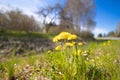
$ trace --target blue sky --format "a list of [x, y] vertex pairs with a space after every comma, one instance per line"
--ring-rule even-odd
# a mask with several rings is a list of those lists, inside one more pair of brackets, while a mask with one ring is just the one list
[[[114, 31], [116, 28], [117, 24], [120, 20], [120, 0], [96, 0], [96, 15], [95, 19], [96, 23], [96, 26], [93, 32], [96, 36], [99, 33], [108, 33], [110, 31]], [[55, 3], [59, 2], [63, 4], [64, 2], [64, 0], [0, 0], [0, 9], [11, 9], [8, 6], [8, 5], [14, 7], [21, 9], [23, 12], [29, 15], [33, 15], [37, 18], [38, 17], [34, 12], [38, 10], [39, 7], [42, 7], [55, 4]]]
[[102, 31], [100, 32], [107, 33], [110, 31], [114, 31], [116, 28], [117, 24], [120, 20], [120, 9], [119, 11], [120, 7], [120, 0], [96, 0], [96, 19], [95, 19], [97, 23], [96, 25], [96, 29], [100, 29]]

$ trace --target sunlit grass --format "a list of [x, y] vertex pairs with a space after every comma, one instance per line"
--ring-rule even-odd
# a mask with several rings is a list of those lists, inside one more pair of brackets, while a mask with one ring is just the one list
[[28, 38], [47, 38], [47, 39], [52, 37], [52, 36], [46, 33], [36, 32], [31, 32], [17, 31], [3, 31], [5, 32], [0, 32], [0, 36], [9, 38], [13, 37], [14, 38], [25, 38], [23, 37]]
[[56, 49], [47, 51], [43, 54], [37, 54], [33, 53], [33, 55], [26, 56], [22, 56], [22, 55], [14, 57], [15, 56], [9, 57], [1, 57], [0, 62], [0, 79], [5, 79], [3, 80], [10, 79], [13, 75], [15, 78], [16, 79], [20, 80], [24, 79], [35, 80], [35, 79], [40, 80], [38, 79], [46, 80], [44, 79], [53, 80], [120, 80], [120, 59], [120, 41], [113, 41], [95, 42], [85, 42], [87, 43], [81, 42], [75, 42], [75, 39], [70, 41], [71, 40], [64, 40], [67, 39], [69, 38], [65, 36], [64, 35], [64, 39], [63, 38], [57, 38], [60, 40], [56, 40], [59, 47]]

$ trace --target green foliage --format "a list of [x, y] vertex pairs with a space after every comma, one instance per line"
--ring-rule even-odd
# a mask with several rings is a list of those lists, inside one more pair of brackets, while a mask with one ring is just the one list
[[52, 37], [48, 34], [37, 32], [33, 32], [27, 33], [23, 31], [3, 31], [5, 32], [0, 32], [0, 36], [5, 37], [12, 37], [23, 38], [21, 37], [25, 38], [23, 37], [28, 38], [48, 38]]
[[103, 37], [102, 33], [100, 33], [99, 32], [98, 37]]
[[[0, 66], [0, 80], [1, 78], [5, 80], [6, 80], [6, 77], [10, 79], [10, 75], [12, 77], [13, 75], [16, 79], [20, 80], [27, 79], [31, 80], [30, 79], [34, 80], [35, 79], [40, 80], [38, 79], [46, 80], [44, 79], [57, 80], [120, 80], [120, 59], [120, 48], [119, 50], [120, 45], [120, 41], [106, 41], [102, 42], [91, 42], [84, 44], [83, 42], [83, 45], [79, 46], [76, 43], [75, 45], [70, 47], [70, 46], [65, 48], [63, 47], [59, 50], [55, 50], [46, 52], [46, 54], [40, 54], [36, 55], [36, 54], [28, 56], [25, 56], [27, 57], [21, 55], [21, 56], [9, 58], [5, 58], [3, 62], [2, 57], [0, 60], [1, 61]], [[5, 74], [7, 73], [8, 75]]]
[[93, 41], [94, 39], [94, 34], [89, 31], [83, 31], [80, 33], [80, 37], [84, 40], [87, 41]]
[[14, 52], [14, 50], [11, 57], [12, 58], [10, 62], [9, 60], [6, 64], [8, 73], [9, 79], [10, 80], [15, 80], [14, 71], [15, 73], [15, 66], [14, 68], [15, 63], [14, 54], [15, 56]]

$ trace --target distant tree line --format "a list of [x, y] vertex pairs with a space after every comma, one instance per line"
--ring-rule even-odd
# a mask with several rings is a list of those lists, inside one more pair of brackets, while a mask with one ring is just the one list
[[18, 10], [13, 10], [15, 11], [9, 11], [2, 13], [1, 11], [0, 16], [0, 29], [1, 31], [10, 30], [23, 31], [27, 32], [36, 31], [40, 30], [40, 28], [38, 24], [34, 18], [35, 17], [31, 17], [22, 13], [22, 12]]
[[103, 36], [101, 32], [100, 34], [99, 32], [98, 37], [120, 37], [120, 23], [119, 21], [115, 31], [111, 31], [106, 35], [104, 34]]

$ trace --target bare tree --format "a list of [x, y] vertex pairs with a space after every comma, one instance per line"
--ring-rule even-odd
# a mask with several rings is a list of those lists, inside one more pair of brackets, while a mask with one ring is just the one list
[[74, 27], [74, 29], [78, 32], [80, 32], [81, 28], [82, 27], [87, 29], [88, 30], [89, 30], [95, 26], [95, 21], [92, 19], [94, 19], [95, 11], [94, 12], [95, 8], [95, 5], [94, 0], [74, 0], [76, 1], [72, 0], [67, 0], [66, 4], [63, 9], [63, 11], [61, 11], [61, 24], [66, 26], [65, 22], [66, 24], [67, 22], [69, 27], [70, 25]]
[[109, 37], [115, 37], [116, 36], [114, 31], [110, 31], [107, 35]]
[[120, 23], [119, 21], [117, 27], [116, 32], [116, 34], [119, 38], [120, 36]]
[[[45, 25], [46, 31], [47, 33], [47, 31], [50, 26], [48, 26], [48, 24], [55, 23], [57, 19], [58, 21], [59, 19], [60, 23], [59, 26], [63, 28], [63, 29], [66, 28], [70, 28], [74, 30], [78, 33], [82, 32], [82, 28], [83, 28], [89, 32], [94, 28], [95, 24], [94, 18], [95, 16], [95, 0], [66, 0], [66, 1], [65, 5], [61, 6], [60, 4], [56, 4], [56, 5], [43, 8], [39, 10], [38, 14], [41, 16], [43, 16], [43, 24]], [[47, 22], [47, 18], [49, 18], [49, 22]]]
[[[43, 22], [41, 19], [42, 23], [45, 25], [46, 33], [51, 25], [55, 25], [56, 24], [56, 20], [60, 19], [59, 18], [59, 14], [61, 10], [62, 7], [61, 6], [58, 2], [57, 4], [56, 4], [53, 6], [49, 6], [45, 8], [40, 9], [37, 13], [42, 17], [43, 17]], [[49, 21], [46, 20], [49, 19]]]

